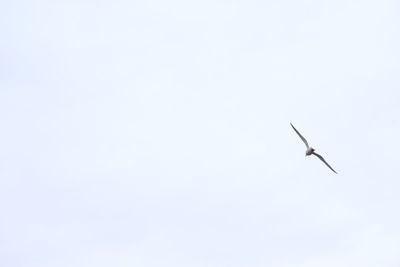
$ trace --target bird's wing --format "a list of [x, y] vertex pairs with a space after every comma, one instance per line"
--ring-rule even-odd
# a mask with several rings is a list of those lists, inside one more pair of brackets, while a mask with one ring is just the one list
[[295, 132], [296, 132], [305, 144], [308, 150], [309, 146], [307, 140], [302, 136], [292, 124], [293, 123], [290, 123]]
[[314, 152], [312, 153], [316, 156], [330, 168], [333, 172], [337, 173], [324, 159], [322, 156]]

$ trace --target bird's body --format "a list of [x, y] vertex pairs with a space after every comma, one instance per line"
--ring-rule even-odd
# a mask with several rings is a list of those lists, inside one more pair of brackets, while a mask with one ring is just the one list
[[290, 123], [292, 127], [294, 130], [302, 140], [305, 144], [307, 149], [305, 153], [305, 156], [315, 155], [316, 156], [324, 163], [334, 172], [337, 173], [325, 160], [322, 156], [316, 153], [314, 148], [310, 147], [307, 141], [297, 130], [294, 126]]
[[308, 156], [312, 155], [315, 150], [314, 148], [310, 147], [308, 148], [307, 148], [306, 152], [306, 156]]

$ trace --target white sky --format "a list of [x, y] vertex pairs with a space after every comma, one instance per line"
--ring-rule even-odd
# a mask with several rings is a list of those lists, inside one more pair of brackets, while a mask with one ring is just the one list
[[[208, 1], [40, 1], [4, 1], [0, 3], [0, 265], [10, 267], [133, 267], [249, 267], [268, 266], [291, 267], [400, 266], [399, 164], [400, 68], [399, 5], [397, 1]], [[305, 147], [289, 125], [291, 121], [340, 174], [336, 175], [316, 158], [304, 158]]]

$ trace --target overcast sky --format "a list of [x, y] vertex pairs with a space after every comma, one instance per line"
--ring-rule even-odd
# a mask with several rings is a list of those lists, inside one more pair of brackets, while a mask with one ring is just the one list
[[[321, 267], [373, 266], [398, 267], [400, 263], [400, 166], [399, 162], [400, 144], [400, 52], [400, 4], [396, 1], [314, 1], [310, 0], [256, 1], [185, 1], [181, 0], [117, 1], [39, 1], [1, 1], [0, 10], [0, 265], [10, 267], [259, 267]], [[335, 174], [315, 157], [304, 157], [305, 147], [290, 126], [290, 121], [340, 174]]]

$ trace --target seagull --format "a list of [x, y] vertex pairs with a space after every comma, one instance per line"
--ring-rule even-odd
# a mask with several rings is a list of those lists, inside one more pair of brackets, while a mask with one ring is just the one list
[[305, 144], [307, 148], [305, 155], [306, 156], [314, 155], [316, 156], [324, 163], [334, 172], [337, 173], [325, 160], [322, 156], [316, 153], [314, 148], [310, 147], [307, 141], [298, 131], [293, 125], [294, 124], [290, 123], [295, 132], [296, 132]]

